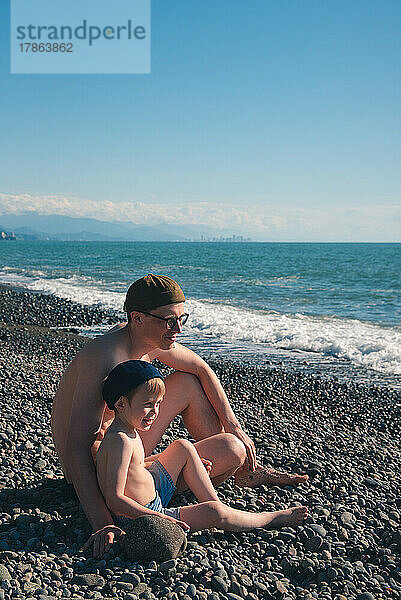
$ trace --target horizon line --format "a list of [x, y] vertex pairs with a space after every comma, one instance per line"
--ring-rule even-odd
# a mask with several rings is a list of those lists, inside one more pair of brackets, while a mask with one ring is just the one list
[[401, 244], [401, 241], [347, 241], [333, 240], [329, 241], [313, 240], [261, 240], [239, 241], [230, 241], [188, 240], [162, 240], [158, 241], [152, 240], [126, 240], [122, 239], [110, 240], [68, 240], [46, 239], [22, 240], [24, 239], [0, 239], [0, 242], [10, 243], [14, 242], [19, 243], [23, 242], [34, 243], [102, 243], [106, 244], [127, 243], [163, 243], [167, 244], [176, 243], [182, 243], [186, 244], [190, 243], [209, 244], [295, 244]]

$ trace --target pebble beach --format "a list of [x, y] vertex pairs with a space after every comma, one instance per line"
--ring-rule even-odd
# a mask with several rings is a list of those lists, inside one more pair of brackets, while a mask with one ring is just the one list
[[[90, 598], [216, 600], [301, 599], [374, 600], [401, 597], [401, 507], [400, 394], [390, 387], [366, 386], [316, 374], [281, 368], [258, 367], [204, 355], [221, 380], [239, 420], [256, 444], [259, 461], [280, 469], [309, 474], [309, 482], [296, 488], [237, 488], [231, 479], [219, 488], [219, 497], [231, 506], [251, 511], [277, 510], [296, 505], [308, 505], [309, 516], [303, 526], [272, 531], [258, 530], [248, 533], [203, 532], [190, 535], [185, 553], [169, 563], [141, 565], [127, 561], [116, 545], [101, 561], [79, 551], [91, 529], [76, 499], [64, 480], [50, 434], [50, 414], [53, 397], [65, 367], [88, 340], [79, 335], [79, 327], [116, 323], [116, 313], [85, 306], [52, 296], [4, 287], [0, 288], [0, 600], [11, 598], [48, 600], [52, 598]], [[159, 450], [178, 437], [188, 437], [179, 417], [165, 434]], [[195, 502], [189, 493], [173, 499], [174, 504]]]

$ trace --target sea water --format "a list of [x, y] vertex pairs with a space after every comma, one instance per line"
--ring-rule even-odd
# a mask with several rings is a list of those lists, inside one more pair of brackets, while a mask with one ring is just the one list
[[[181, 340], [203, 354], [238, 360], [316, 370], [369, 382], [400, 386], [401, 380], [401, 244], [301, 243], [102, 242], [2, 241], [0, 245], [0, 281], [59, 296], [84, 304], [101, 306], [121, 311], [126, 290], [134, 280], [148, 273], [165, 274], [180, 282], [187, 298], [186, 311], [191, 314]], [[82, 331], [92, 336], [103, 329]]]

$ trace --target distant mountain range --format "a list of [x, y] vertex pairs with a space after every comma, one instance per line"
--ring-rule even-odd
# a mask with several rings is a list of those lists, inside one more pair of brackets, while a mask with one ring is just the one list
[[155, 226], [140, 225], [129, 222], [108, 222], [90, 218], [78, 218], [59, 215], [42, 215], [35, 212], [27, 212], [20, 214], [6, 214], [0, 215], [0, 230], [15, 232], [17, 238], [28, 239], [47, 239], [63, 241], [176, 241], [199, 240], [203, 238], [231, 236], [242, 232], [215, 229], [203, 225], [197, 226], [187, 225], [172, 225], [165, 223], [161, 223]]

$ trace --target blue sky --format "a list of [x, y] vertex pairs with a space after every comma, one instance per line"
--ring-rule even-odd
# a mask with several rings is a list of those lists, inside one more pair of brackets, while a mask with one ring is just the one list
[[150, 75], [9, 75], [9, 2], [0, 0], [1, 43], [0, 62], [0, 118], [1, 122], [0, 211], [34, 209], [45, 212], [142, 222], [206, 223], [248, 233], [256, 239], [275, 240], [401, 241], [400, 178], [400, 119], [401, 5], [398, 0], [311, 1], [231, 0], [210, 1], [152, 0], [152, 71]]

